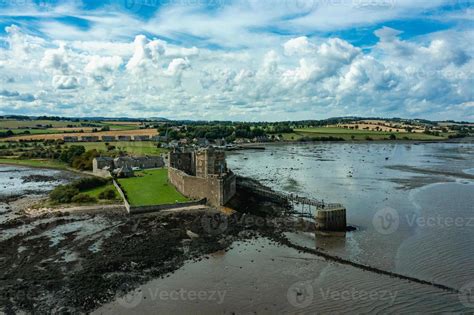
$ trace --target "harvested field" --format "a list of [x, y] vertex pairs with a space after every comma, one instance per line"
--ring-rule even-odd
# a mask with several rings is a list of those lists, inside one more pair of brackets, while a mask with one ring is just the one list
[[119, 125], [134, 126], [138, 126], [142, 124], [141, 122], [137, 122], [121, 121], [102, 121], [101, 123], [109, 125]]
[[71, 132], [93, 132], [91, 131], [95, 128], [97, 129], [97, 127], [63, 127], [61, 128], [54, 128], [53, 132], [54, 131]]

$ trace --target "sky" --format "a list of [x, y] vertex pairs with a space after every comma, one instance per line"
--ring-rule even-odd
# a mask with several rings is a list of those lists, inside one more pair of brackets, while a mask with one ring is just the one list
[[474, 121], [474, 0], [151, 0], [0, 0], [0, 114], [35, 115], [130, 117], [144, 118], [163, 117], [171, 119], [269, 121], [319, 119], [344, 116], [421, 118], [436, 120], [453, 120]]

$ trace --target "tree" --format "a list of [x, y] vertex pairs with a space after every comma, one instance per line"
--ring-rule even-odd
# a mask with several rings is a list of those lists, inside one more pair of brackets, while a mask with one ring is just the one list
[[60, 156], [60, 160], [69, 164], [72, 164], [73, 160], [77, 157], [81, 155], [86, 151], [84, 146], [76, 145], [72, 145], [62, 152]]
[[78, 194], [79, 194], [79, 190], [76, 188], [70, 185], [58, 185], [49, 195], [50, 199], [54, 202], [59, 203], [67, 203], [71, 202], [72, 198]]
[[84, 170], [92, 170], [92, 162], [94, 158], [100, 156], [100, 155], [97, 150], [93, 149], [86, 152], [80, 155], [75, 157], [72, 162], [72, 166], [77, 169]]

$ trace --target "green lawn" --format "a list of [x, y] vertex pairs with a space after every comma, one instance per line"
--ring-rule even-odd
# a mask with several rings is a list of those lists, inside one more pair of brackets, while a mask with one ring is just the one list
[[374, 140], [383, 140], [388, 138], [393, 133], [399, 140], [403, 140], [405, 136], [410, 140], [440, 140], [447, 139], [449, 134], [446, 133], [439, 136], [428, 135], [423, 133], [410, 133], [378, 131], [372, 131], [357, 129], [352, 130], [348, 129], [333, 127], [317, 127], [313, 128], [295, 129], [293, 134], [284, 134], [285, 139], [293, 137], [295, 141], [302, 137], [329, 137], [329, 136], [342, 138], [345, 140], [352, 140], [352, 136], [354, 136], [354, 140], [366, 140], [366, 137], [370, 137]]
[[112, 183], [109, 183], [109, 184], [95, 188], [83, 191], [81, 192], [93, 197], [99, 199], [99, 197], [100, 193], [107, 189], [111, 188], [115, 191], [116, 191], [116, 200], [120, 200], [121, 199], [120, 196], [116, 190], [115, 187]]
[[[108, 144], [115, 146], [119, 150], [125, 151], [131, 154], [142, 155], [157, 155], [168, 152], [168, 150], [163, 148], [157, 148], [155, 141], [141, 141], [133, 142], [135, 141], [126, 142], [111, 142]], [[105, 142], [93, 142], [89, 143], [85, 142], [80, 142], [73, 145], [80, 145], [85, 146], [86, 150], [90, 150], [95, 149], [99, 151], [107, 151], [106, 147]]]
[[168, 169], [157, 169], [155, 170], [148, 170], [139, 172], [135, 172], [136, 177], [126, 178], [118, 180], [120, 185], [126, 194], [129, 202], [133, 206], [157, 205], [164, 204], [173, 204], [179, 202], [185, 202], [189, 200], [178, 192], [168, 181]]
[[8, 158], [0, 158], [0, 164], [8, 164], [25, 166], [43, 168], [65, 169], [69, 169], [69, 166], [65, 163], [56, 160], [42, 159], [32, 159], [28, 160]]

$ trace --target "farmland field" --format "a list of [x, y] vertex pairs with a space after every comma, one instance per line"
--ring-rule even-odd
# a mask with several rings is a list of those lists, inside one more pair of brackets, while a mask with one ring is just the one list
[[156, 205], [167, 204], [172, 204], [180, 202], [185, 202], [189, 200], [177, 191], [168, 181], [168, 169], [156, 169], [154, 170], [148, 170], [135, 173], [136, 177], [126, 178], [118, 180], [120, 185], [125, 192], [127, 196], [129, 203], [134, 206]]
[[[383, 140], [387, 138], [393, 133], [397, 139], [404, 139], [405, 136], [410, 140], [438, 140], [447, 139], [448, 135], [447, 133], [441, 134], [441, 136], [437, 136], [420, 133], [387, 132], [383, 131], [372, 131], [356, 129], [347, 129], [335, 127], [319, 127], [315, 128], [311, 128], [295, 129], [294, 132], [301, 137], [329, 137], [329, 136], [342, 138], [345, 140], [351, 140], [353, 135], [355, 140], [365, 140], [367, 136], [374, 140]], [[296, 136], [294, 139], [297, 140]]]
[[[142, 155], [155, 155], [167, 152], [169, 150], [162, 148], [157, 148], [156, 143], [151, 141], [136, 141], [124, 142], [118, 141], [120, 142], [110, 142], [109, 144], [116, 147], [117, 150], [125, 151], [131, 154]], [[96, 149], [98, 151], [107, 151], [107, 148], [105, 142], [79, 142], [81, 143], [68, 144], [68, 146], [73, 145], [79, 145], [84, 146], [88, 150]]]
[[45, 125], [51, 125], [52, 128], [59, 127], [66, 127], [69, 125], [75, 125], [80, 126], [80, 122], [65, 121], [43, 120], [20, 120], [0, 119], [0, 129], [8, 129], [27, 128], [31, 128], [38, 127], [38, 125], [44, 126]]
[[47, 134], [62, 133], [63, 131], [59, 129], [0, 129], [0, 133], [3, 133], [9, 131], [7, 130], [11, 130], [14, 134], [23, 134], [24, 132], [28, 132], [31, 134]]
[[97, 132], [70, 133], [65, 134], [65, 133], [52, 134], [36, 135], [29, 135], [15, 136], [7, 138], [1, 139], [4, 140], [15, 141], [22, 140], [26, 141], [31, 140], [55, 140], [62, 139], [66, 136], [79, 136], [77, 137], [86, 136], [99, 136], [97, 137], [106, 136], [115, 136], [124, 135], [128, 136], [141, 135], [146, 135], [151, 136], [158, 135], [158, 131], [155, 129], [138, 129], [136, 130], [121, 130]]

